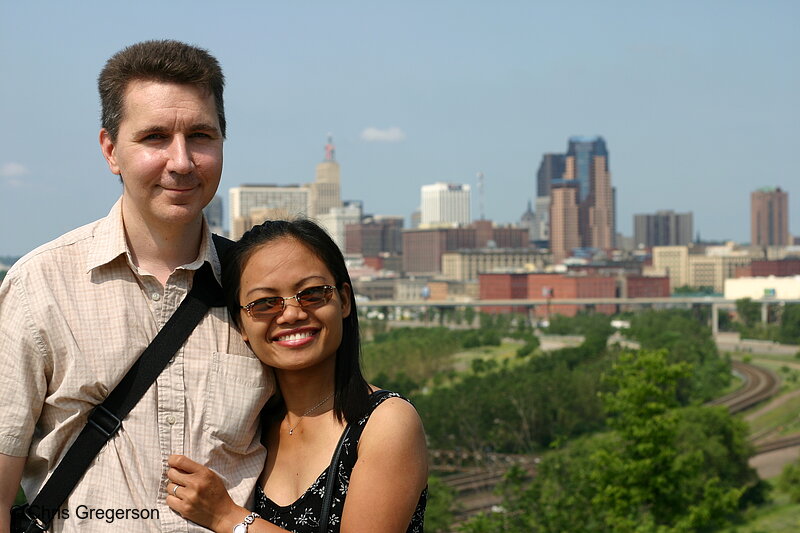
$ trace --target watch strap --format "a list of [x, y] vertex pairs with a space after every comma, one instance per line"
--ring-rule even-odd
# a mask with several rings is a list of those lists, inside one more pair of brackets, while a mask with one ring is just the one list
[[233, 533], [247, 533], [249, 525], [253, 523], [256, 518], [260, 518], [260, 514], [252, 512], [246, 516], [241, 523], [237, 524], [233, 529]]

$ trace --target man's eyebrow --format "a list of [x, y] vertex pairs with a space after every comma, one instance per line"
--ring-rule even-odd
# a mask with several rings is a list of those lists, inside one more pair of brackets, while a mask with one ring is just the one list
[[[134, 132], [134, 137], [138, 138], [141, 137], [156, 133], [164, 133], [169, 131], [169, 128], [156, 125], [153, 125]], [[207, 123], [197, 123], [190, 126], [186, 131], [193, 132], [199, 131], [210, 132], [214, 132], [219, 135], [222, 134], [217, 126]]]
[[206, 123], [199, 123], [192, 125], [189, 129], [189, 131], [209, 131], [220, 132], [219, 128], [214, 125]]
[[150, 134], [157, 133], [162, 133], [166, 129], [158, 126], [150, 126], [139, 130], [135, 131], [133, 135], [137, 138], [146, 136]]

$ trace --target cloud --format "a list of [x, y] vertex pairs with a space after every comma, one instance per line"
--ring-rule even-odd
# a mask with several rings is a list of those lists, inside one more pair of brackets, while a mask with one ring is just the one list
[[406, 137], [405, 133], [398, 127], [392, 127], [385, 129], [380, 129], [373, 127], [368, 127], [362, 131], [360, 136], [363, 141], [370, 142], [402, 142]]
[[3, 164], [0, 168], [0, 176], [10, 178], [26, 175], [30, 172], [28, 168], [22, 164], [13, 162]]

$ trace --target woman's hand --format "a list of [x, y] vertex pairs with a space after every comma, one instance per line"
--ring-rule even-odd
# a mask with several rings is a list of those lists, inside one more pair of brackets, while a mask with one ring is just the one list
[[171, 455], [168, 460], [169, 469], [167, 473], [168, 478], [166, 503], [172, 509], [191, 521], [215, 531], [231, 531], [236, 524], [240, 523], [249, 511], [236, 505], [230, 497], [220, 477], [212, 470], [182, 455]]

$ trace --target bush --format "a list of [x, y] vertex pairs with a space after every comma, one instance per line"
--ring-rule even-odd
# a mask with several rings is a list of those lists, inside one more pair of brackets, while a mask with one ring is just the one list
[[778, 488], [788, 494], [792, 503], [800, 503], [800, 461], [796, 461], [785, 466], [778, 480]]

